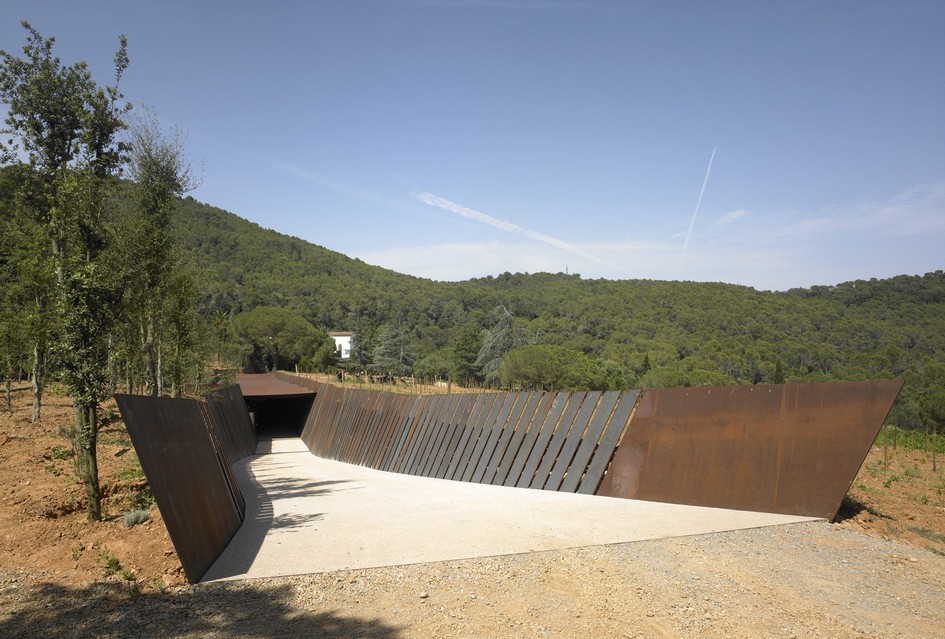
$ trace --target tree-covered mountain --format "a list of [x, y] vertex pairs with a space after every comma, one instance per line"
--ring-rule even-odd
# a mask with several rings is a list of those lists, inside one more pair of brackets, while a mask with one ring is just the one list
[[260, 305], [279, 306], [295, 311], [322, 330], [354, 330], [368, 356], [382, 327], [407, 327], [416, 341], [419, 369], [425, 372], [452, 372], [455, 380], [477, 374], [473, 365], [484, 331], [493, 327], [493, 309], [502, 306], [514, 315], [516, 327], [532, 332], [539, 344], [563, 347], [582, 354], [631, 385], [672, 385], [844, 380], [899, 377], [908, 380], [903, 399], [917, 411], [945, 389], [945, 272], [852, 282], [779, 292], [762, 292], [748, 287], [717, 283], [586, 280], [575, 274], [504, 274], [462, 282], [440, 282], [402, 275], [262, 227], [187, 197], [177, 211], [173, 226], [184, 261], [196, 272], [202, 313], [234, 316]]

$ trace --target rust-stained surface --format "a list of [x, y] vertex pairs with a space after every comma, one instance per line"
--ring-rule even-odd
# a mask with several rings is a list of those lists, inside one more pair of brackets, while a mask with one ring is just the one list
[[214, 425], [230, 465], [241, 458], [255, 453], [257, 442], [256, 433], [247, 411], [245, 400], [238, 385], [228, 387], [210, 392], [204, 395], [208, 413]]
[[202, 401], [116, 394], [116, 400], [129, 434], [187, 578], [192, 583], [196, 583], [224, 549], [241, 525], [242, 517], [242, 497], [231, 473], [226, 453]]
[[899, 380], [842, 383], [650, 389], [644, 393], [599, 490], [600, 495], [735, 509], [833, 518], [903, 384]]
[[314, 393], [313, 389], [306, 385], [303, 378], [295, 378], [287, 382], [288, 375], [264, 374], [239, 374], [236, 379], [243, 396], [248, 399], [257, 398], [295, 396], [309, 396]]

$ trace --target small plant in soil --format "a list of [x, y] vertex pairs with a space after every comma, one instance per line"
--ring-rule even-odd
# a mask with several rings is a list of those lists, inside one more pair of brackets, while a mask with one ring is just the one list
[[59, 460], [63, 460], [72, 458], [75, 452], [70, 448], [63, 447], [59, 446], [56, 446], [51, 449], [50, 454], [51, 458]]
[[123, 517], [123, 522], [126, 527], [130, 528], [138, 524], [146, 522], [150, 517], [148, 511], [143, 509], [135, 508], [125, 513]]
[[122, 565], [115, 555], [110, 552], [107, 548], [103, 548], [100, 552], [99, 556], [99, 560], [103, 567], [104, 576], [110, 576], [117, 573], [122, 570]]

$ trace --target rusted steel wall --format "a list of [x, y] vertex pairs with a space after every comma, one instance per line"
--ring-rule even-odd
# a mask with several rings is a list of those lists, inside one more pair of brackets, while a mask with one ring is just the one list
[[219, 433], [211, 418], [206, 404], [196, 400], [157, 398], [128, 395], [116, 395], [116, 400], [137, 454], [188, 580], [193, 583], [197, 582], [224, 549], [241, 525], [243, 514], [243, 498], [231, 473], [230, 463]]
[[212, 391], [204, 395], [209, 415], [218, 435], [230, 465], [242, 458], [255, 453], [257, 443], [256, 432], [248, 414], [244, 398], [239, 385], [235, 385], [222, 389]]
[[662, 389], [647, 389], [637, 408], [598, 493], [609, 496], [736, 509], [833, 518], [901, 388], [902, 381], [863, 382]]
[[345, 388], [299, 379], [317, 392], [315, 400], [301, 436], [309, 450], [318, 456], [393, 472], [482, 483], [593, 494], [602, 478], [636, 401], [638, 391], [574, 393], [503, 393], [415, 396]]

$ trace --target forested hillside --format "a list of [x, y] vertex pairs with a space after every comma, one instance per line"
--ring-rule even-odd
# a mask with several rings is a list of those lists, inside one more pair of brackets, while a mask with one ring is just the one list
[[654, 386], [842, 380], [900, 377], [908, 380], [898, 418], [912, 426], [920, 425], [920, 410], [931, 410], [945, 390], [945, 272], [854, 282], [780, 292], [761, 292], [747, 287], [715, 283], [585, 280], [576, 274], [508, 274], [457, 283], [437, 282], [398, 274], [269, 230], [188, 198], [178, 210], [173, 224], [186, 261], [196, 272], [203, 314], [234, 316], [260, 305], [281, 306], [294, 310], [321, 329], [356, 331], [366, 364], [381, 341], [394, 331], [412, 343], [411, 367], [419, 373], [449, 375], [458, 380], [476, 378], [480, 371], [475, 364], [485, 331], [495, 326], [494, 308], [503, 307], [513, 315], [515, 327], [531, 335], [532, 352], [546, 358], [541, 362], [559, 362], [562, 349], [582, 354], [603, 372], [610, 386]]

